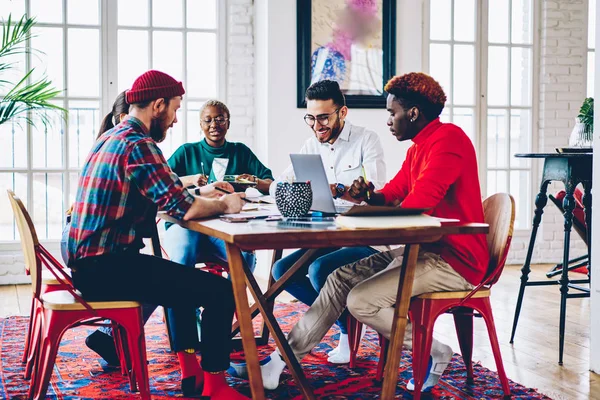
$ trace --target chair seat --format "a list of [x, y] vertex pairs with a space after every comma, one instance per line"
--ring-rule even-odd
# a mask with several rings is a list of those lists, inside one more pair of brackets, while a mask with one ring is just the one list
[[[48, 270], [44, 269], [43, 271], [42, 269], [42, 284], [45, 285], [50, 286], [57, 285], [61, 285], [61, 284], [52, 273]], [[65, 271], [69, 276], [71, 275], [70, 270], [66, 269]]]
[[[417, 298], [422, 299], [440, 300], [447, 299], [456, 299], [465, 298], [471, 291], [453, 291], [451, 292], [440, 292], [426, 293], [415, 297]], [[471, 298], [480, 298], [489, 297], [491, 292], [489, 288], [482, 288], [474, 294]]]
[[[61, 290], [48, 293], [44, 293], [41, 297], [45, 308], [55, 310], [73, 311], [76, 310], [86, 310], [85, 306], [78, 302], [72, 294], [65, 290]], [[140, 302], [132, 301], [103, 301], [99, 302], [87, 302], [94, 309], [114, 309], [133, 308], [141, 306]]]

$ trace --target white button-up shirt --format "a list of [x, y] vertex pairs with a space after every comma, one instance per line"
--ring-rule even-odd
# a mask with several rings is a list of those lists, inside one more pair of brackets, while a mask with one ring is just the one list
[[[362, 168], [364, 168], [367, 180], [373, 183], [376, 189], [382, 188], [386, 182], [386, 169], [382, 146], [378, 134], [363, 127], [353, 125], [347, 120], [341, 133], [333, 144], [319, 142], [313, 134], [300, 149], [300, 154], [320, 154], [323, 161], [329, 183], [341, 183], [347, 186], [351, 185], [355, 179], [362, 175]], [[289, 165], [276, 181], [295, 181], [293, 166]], [[271, 188], [275, 188], [275, 181]]]

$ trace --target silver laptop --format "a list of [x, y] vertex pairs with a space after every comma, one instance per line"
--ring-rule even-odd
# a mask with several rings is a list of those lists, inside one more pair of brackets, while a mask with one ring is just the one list
[[342, 213], [348, 211], [352, 206], [335, 205], [331, 192], [321, 155], [317, 154], [290, 154], [290, 156], [297, 182], [298, 181], [310, 181], [313, 194], [313, 200], [311, 210], [325, 213], [336, 214]]

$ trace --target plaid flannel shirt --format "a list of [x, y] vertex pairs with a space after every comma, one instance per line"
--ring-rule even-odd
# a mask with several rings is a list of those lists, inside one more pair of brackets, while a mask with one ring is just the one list
[[155, 141], [148, 136], [148, 131], [138, 119], [129, 116], [125, 121], [101, 136], [88, 156], [81, 172], [76, 199], [73, 209], [68, 245], [69, 261], [103, 254], [134, 250], [138, 251], [143, 247], [142, 238], [148, 218], [152, 218], [157, 207], [177, 218], [182, 218], [191, 206], [194, 200], [184, 187], [178, 177], [170, 168]]

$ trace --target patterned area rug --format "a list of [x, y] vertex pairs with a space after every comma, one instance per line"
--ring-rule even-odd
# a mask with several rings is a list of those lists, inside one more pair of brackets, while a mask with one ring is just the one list
[[[123, 399], [136, 398], [130, 393], [127, 379], [114, 369], [106, 368], [84, 344], [84, 339], [91, 330], [84, 328], [77, 328], [68, 331], [63, 337], [47, 398], [52, 399]], [[373, 383], [378, 359], [378, 340], [375, 332], [369, 329], [361, 344], [358, 367], [352, 370], [347, 367], [327, 363], [327, 353], [338, 337], [338, 328], [332, 328], [324, 340], [302, 363], [304, 371], [318, 398], [329, 399], [379, 399], [380, 388]], [[26, 399], [28, 382], [23, 379], [24, 366], [20, 362], [28, 320], [25, 316], [0, 319], [0, 399]], [[150, 381], [153, 398], [181, 398], [179, 391], [179, 367], [175, 355], [167, 350], [167, 340], [161, 313], [157, 312], [146, 326]], [[496, 374], [478, 364], [474, 364], [475, 376], [475, 385], [466, 385], [465, 371], [461, 357], [456, 353], [450, 366], [429, 398], [454, 399], [469, 399], [502, 398], [502, 390]], [[275, 312], [284, 332], [288, 331], [307, 308], [299, 303], [277, 304]], [[270, 399], [301, 399], [300, 394], [286, 368], [279, 389], [265, 393]], [[400, 378], [396, 393], [398, 398], [413, 398], [405, 389], [405, 382], [411, 375], [411, 357], [409, 352], [404, 352], [399, 370]], [[549, 399], [536, 391], [511, 382], [512, 398], [527, 399]], [[228, 378], [231, 384], [248, 396], [250, 391], [246, 380], [235, 378]], [[274, 344], [271, 338], [271, 344], [260, 349], [261, 355], [266, 355], [273, 351]], [[232, 360], [243, 360], [243, 353], [232, 353]]]

